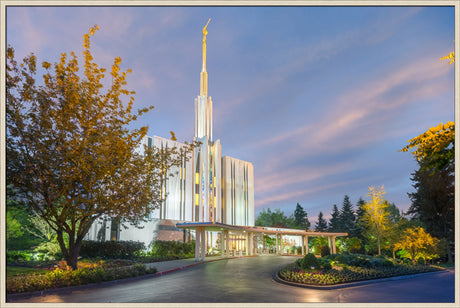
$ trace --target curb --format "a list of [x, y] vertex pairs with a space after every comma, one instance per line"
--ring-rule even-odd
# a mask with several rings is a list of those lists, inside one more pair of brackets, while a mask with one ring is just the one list
[[317, 285], [305, 284], [293, 282], [286, 281], [279, 277], [279, 269], [272, 275], [273, 280], [279, 283], [295, 287], [314, 289], [321, 290], [330, 290], [347, 288], [357, 286], [380, 283], [388, 281], [408, 279], [420, 276], [449, 271], [447, 270], [442, 270], [422, 273], [405, 275], [400, 276], [396, 276], [384, 278], [374, 279], [358, 281], [346, 283], [331, 285], [321, 286], [323, 285]]
[[97, 283], [92, 283], [81, 285], [50, 289], [29, 292], [17, 293], [5, 294], [6, 298], [6, 302], [8, 302], [8, 299], [15, 299], [28, 298], [32, 297], [49, 295], [53, 294], [57, 294], [61, 292], [72, 292], [73, 290], [77, 290], [86, 288], [90, 288], [93, 286], [97, 286], [115, 284], [122, 282], [134, 281], [144, 279], [164, 276], [165, 275], [188, 268], [199, 265], [212, 262], [224, 260], [241, 258], [252, 257], [257, 257], [255, 256], [242, 256], [240, 257], [229, 257], [217, 259], [213, 260], [201, 261], [172, 269], [145, 275], [120, 279], [109, 281], [104, 281]]

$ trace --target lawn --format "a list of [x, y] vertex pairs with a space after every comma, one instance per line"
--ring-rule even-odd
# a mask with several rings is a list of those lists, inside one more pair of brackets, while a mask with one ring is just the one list
[[34, 268], [27, 267], [13, 266], [7, 266], [6, 269], [7, 277], [18, 276], [26, 275], [34, 273], [41, 274], [47, 273], [50, 271], [46, 269]]

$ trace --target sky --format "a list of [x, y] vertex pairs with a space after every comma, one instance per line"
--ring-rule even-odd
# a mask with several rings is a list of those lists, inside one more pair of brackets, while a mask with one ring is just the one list
[[222, 154], [250, 162], [254, 165], [256, 217], [262, 209], [279, 209], [290, 216], [298, 203], [305, 209], [311, 222], [315, 222], [320, 211], [329, 219], [334, 204], [341, 208], [345, 194], [355, 206], [360, 197], [367, 201], [368, 186], [384, 186], [385, 198], [405, 212], [411, 205], [407, 193], [414, 191], [410, 177], [418, 166], [411, 154], [399, 152], [410, 139], [439, 124], [454, 120], [454, 67], [439, 59], [454, 50], [454, 7], [324, 7], [130, 7], [128, 1], [124, 7], [29, 7], [19, 6], [6, 8], [6, 43], [12, 45], [19, 60], [33, 51], [39, 61], [58, 62], [61, 53], [74, 51], [82, 60], [82, 37], [95, 23], [101, 28], [91, 39], [91, 48], [96, 63], [109, 69], [115, 57], [122, 57], [122, 69], [131, 68], [133, 72], [127, 76], [128, 88], [136, 91], [134, 109], [155, 105], [153, 110], [139, 120], [137, 126], [149, 125], [149, 134], [169, 138], [171, 129], [179, 141], [192, 141], [194, 133], [194, 99], [199, 95], [201, 63], [202, 29], [209, 19], [207, 42], [208, 93], [213, 99], [213, 137], [221, 140]]

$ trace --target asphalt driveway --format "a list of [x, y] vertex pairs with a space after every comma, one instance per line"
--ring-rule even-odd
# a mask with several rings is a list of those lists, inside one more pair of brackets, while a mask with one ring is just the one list
[[296, 303], [311, 302], [336, 303], [454, 303], [455, 295], [454, 270], [421, 275], [409, 278], [386, 281], [340, 289], [328, 290], [307, 289], [281, 284], [273, 280], [272, 275], [279, 267], [293, 262], [296, 258], [285, 256], [261, 256], [248, 258], [228, 259], [202, 264], [176, 271], [164, 276], [133, 280], [122, 280], [110, 283], [95, 284], [81, 287], [61, 290], [42, 296], [7, 298], [8, 302], [23, 303], [42, 303], [46, 302], [73, 303]]

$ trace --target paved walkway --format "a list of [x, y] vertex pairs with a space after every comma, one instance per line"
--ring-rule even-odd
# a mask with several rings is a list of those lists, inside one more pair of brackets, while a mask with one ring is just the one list
[[165, 261], [150, 263], [146, 264], [147, 268], [156, 267], [158, 271], [157, 275], [162, 275], [179, 270], [190, 267], [205, 263], [216, 261], [224, 259], [237, 258], [235, 257], [230, 257], [230, 258], [219, 256], [213, 256], [211, 257], [206, 257], [204, 261], [197, 261], [193, 258]]
[[[160, 276], [173, 272], [187, 268], [202, 264], [221, 260], [243, 258], [256, 257], [259, 255], [254, 255], [252, 256], [242, 256], [228, 257], [216, 256], [206, 257], [204, 261], [195, 261], [195, 258], [190, 258], [186, 259], [163, 261], [150, 263], [146, 263], [146, 268], [156, 267], [158, 271], [155, 275]], [[300, 258], [303, 256], [296, 256]], [[264, 256], [263, 254], [259, 256]], [[290, 256], [293, 257], [293, 255]]]

